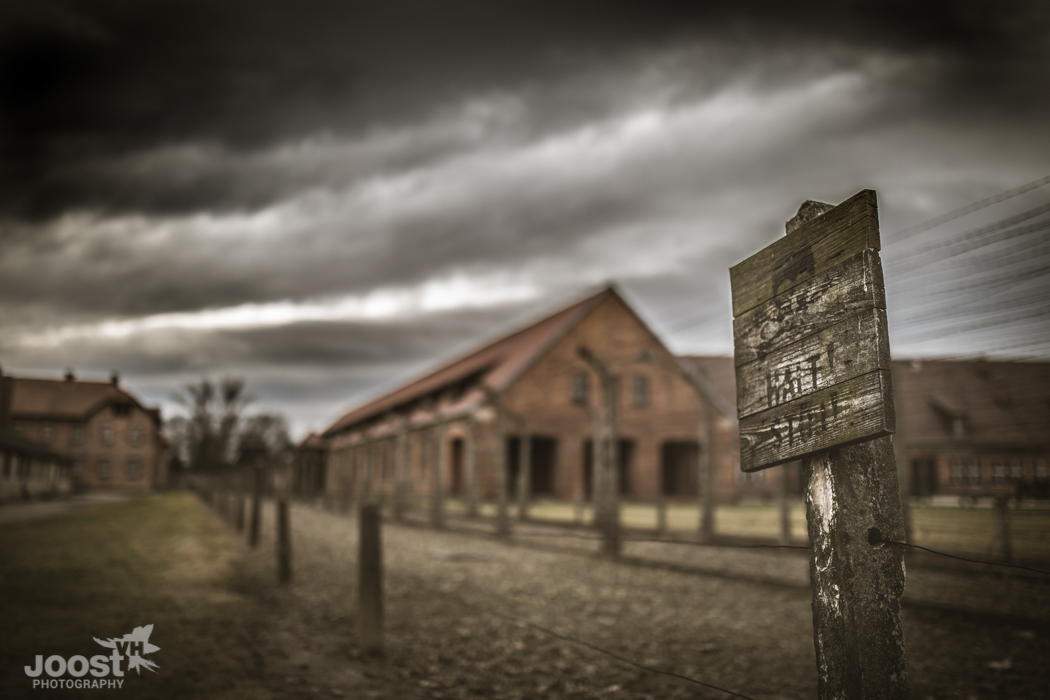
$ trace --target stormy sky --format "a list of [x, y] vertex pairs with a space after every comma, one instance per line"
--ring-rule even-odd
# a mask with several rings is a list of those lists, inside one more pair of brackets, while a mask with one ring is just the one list
[[368, 2], [42, 0], [0, 8], [0, 359], [5, 371], [100, 378], [117, 368], [132, 391], [172, 413], [171, 393], [197, 377], [244, 376], [262, 408], [286, 412], [297, 433], [323, 426], [363, 397], [613, 281], [676, 352], [729, 354], [732, 347], [727, 269], [777, 238], [803, 199], [837, 203], [866, 187], [878, 191], [894, 356], [1050, 358], [1050, 235], [1050, 8], [1039, 2], [662, 2], [655, 0]]

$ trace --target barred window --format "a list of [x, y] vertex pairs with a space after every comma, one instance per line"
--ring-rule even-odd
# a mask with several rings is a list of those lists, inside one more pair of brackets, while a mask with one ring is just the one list
[[970, 486], [977, 486], [981, 484], [980, 463], [976, 460], [971, 460], [968, 465], [968, 475]]
[[1012, 459], [1010, 465], [1010, 477], [1012, 481], [1018, 482], [1022, 480], [1022, 463], [1020, 459]]
[[572, 376], [572, 399], [573, 403], [580, 404], [586, 403], [589, 392], [589, 375], [585, 372], [575, 372]]
[[636, 408], [641, 408], [649, 405], [650, 395], [648, 377], [641, 375], [637, 375], [633, 377], [632, 388], [632, 405]]
[[993, 480], [995, 484], [1005, 484], [1007, 472], [1006, 469], [1006, 464], [1003, 460], [998, 460], [993, 463]]

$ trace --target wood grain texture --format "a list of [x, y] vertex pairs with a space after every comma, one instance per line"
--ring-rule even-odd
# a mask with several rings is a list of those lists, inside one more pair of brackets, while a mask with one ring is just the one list
[[881, 309], [870, 309], [855, 314], [840, 322], [737, 369], [736, 376], [738, 416], [742, 418], [768, 410], [879, 369], [890, 370], [890, 356], [885, 311]]
[[810, 280], [846, 259], [866, 249], [878, 250], [880, 246], [878, 227], [876, 194], [871, 190], [863, 190], [825, 214], [801, 226], [790, 235], [777, 241], [730, 269], [733, 297], [733, 315], [738, 316], [780, 293]]
[[873, 372], [739, 420], [741, 471], [751, 472], [774, 466], [819, 451], [851, 444], [894, 433], [895, 424], [890, 373], [884, 369]]
[[857, 313], [886, 306], [882, 269], [877, 252], [870, 250], [863, 250], [812, 279], [778, 295], [734, 319], [734, 366], [740, 367], [843, 321]]

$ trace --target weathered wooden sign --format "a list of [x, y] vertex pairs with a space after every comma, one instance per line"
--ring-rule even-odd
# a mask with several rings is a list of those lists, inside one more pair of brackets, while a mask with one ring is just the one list
[[746, 472], [761, 470], [817, 452], [891, 434], [895, 431], [883, 276], [878, 251], [880, 246], [875, 192], [866, 189], [730, 269], [733, 297], [735, 354], [741, 469]]

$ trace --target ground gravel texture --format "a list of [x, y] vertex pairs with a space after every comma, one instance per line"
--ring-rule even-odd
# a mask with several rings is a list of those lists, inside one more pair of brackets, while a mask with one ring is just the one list
[[[443, 532], [421, 524], [383, 524], [386, 608], [386, 652], [381, 656], [362, 655], [356, 644], [357, 530], [354, 515], [298, 504], [291, 511], [294, 582], [285, 588], [276, 583], [272, 502], [264, 505], [261, 545], [245, 557], [240, 586], [268, 604], [255, 647], [271, 684], [287, 697], [468, 698], [726, 698], [734, 696], [677, 675], [757, 699], [816, 697], [816, 678], [805, 552], [717, 549], [650, 543], [628, 543], [624, 562], [599, 558], [590, 531], [519, 526], [510, 541], [493, 537], [491, 524], [452, 520]], [[916, 598], [904, 610], [910, 678], [917, 698], [1042, 698], [1050, 686], [1050, 632], [1045, 615], [1050, 588], [1046, 579], [931, 571], [924, 584], [932, 603]], [[1010, 607], [998, 599], [1020, 594], [1020, 604]]]

